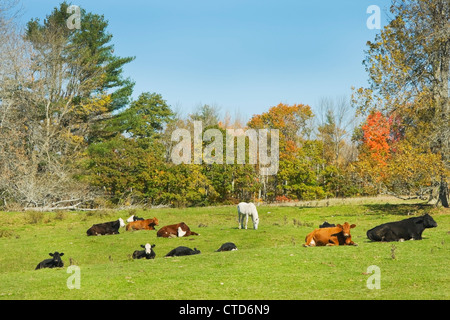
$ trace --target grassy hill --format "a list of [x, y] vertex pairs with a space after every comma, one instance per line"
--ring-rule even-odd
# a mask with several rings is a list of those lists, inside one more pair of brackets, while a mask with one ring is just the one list
[[[237, 213], [235, 206], [177, 209], [125, 210], [86, 212], [39, 213], [33, 212], [0, 212], [0, 299], [278, 299], [450, 299], [449, 251], [450, 235], [450, 216], [448, 211], [411, 203], [361, 200], [312, 203], [300, 206], [259, 206], [260, 221], [259, 230], [253, 230], [250, 218], [248, 230], [238, 230]], [[118, 235], [87, 237], [85, 232], [93, 224], [128, 217], [133, 213], [146, 218], [158, 217], [161, 226], [183, 221], [201, 236], [169, 239], [156, 237], [156, 231], [126, 231], [123, 227]], [[372, 243], [365, 236], [367, 230], [382, 223], [404, 219], [411, 215], [418, 215], [430, 212], [438, 224], [437, 228], [424, 230], [423, 241], [410, 241], [390, 243]], [[354, 223], [358, 226], [352, 230], [352, 238], [359, 246], [323, 247], [307, 248], [302, 247], [306, 235], [326, 219], [331, 223]], [[33, 270], [41, 260], [49, 258], [48, 252], [64, 252], [65, 268]], [[156, 260], [132, 260], [131, 253], [147, 242], [155, 244]], [[381, 273], [381, 290], [369, 290], [366, 285], [368, 277], [367, 268], [372, 265], [379, 266]], [[181, 245], [199, 249], [201, 254], [187, 257], [163, 258], [170, 250]], [[67, 279], [72, 275], [66, 272], [70, 264], [80, 266], [81, 289], [67, 289]], [[224, 242], [235, 242], [239, 251], [216, 253], [216, 249]]]

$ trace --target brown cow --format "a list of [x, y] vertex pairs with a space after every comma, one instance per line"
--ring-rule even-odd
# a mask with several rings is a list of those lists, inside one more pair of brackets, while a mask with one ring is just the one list
[[351, 245], [357, 245], [351, 240], [350, 229], [356, 227], [355, 223], [351, 225], [346, 221], [343, 226], [338, 223], [336, 227], [332, 227], [316, 229], [307, 235], [305, 239], [304, 247], [311, 246], [318, 246]]
[[183, 222], [180, 223], [166, 226], [165, 226], [160, 229], [157, 233], [157, 237], [167, 237], [165, 238], [174, 237], [186, 237], [192, 235], [199, 235], [198, 233], [191, 231], [189, 227]]
[[127, 231], [132, 230], [155, 230], [154, 226], [157, 225], [159, 225], [158, 219], [155, 217], [152, 219], [138, 220], [131, 222], [127, 224], [126, 229]]

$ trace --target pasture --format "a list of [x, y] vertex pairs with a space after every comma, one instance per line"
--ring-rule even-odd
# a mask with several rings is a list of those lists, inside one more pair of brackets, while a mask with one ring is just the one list
[[[0, 299], [227, 299], [268, 299], [450, 299], [449, 251], [450, 237], [450, 216], [448, 211], [412, 203], [393, 201], [335, 201], [327, 206], [312, 202], [307, 206], [258, 206], [260, 221], [258, 230], [253, 230], [250, 218], [248, 230], [239, 230], [236, 206], [176, 209], [124, 210], [44, 213], [28, 212], [0, 212]], [[182, 238], [156, 238], [156, 231], [127, 231], [121, 227], [119, 235], [86, 237], [86, 230], [93, 224], [128, 217], [133, 213], [148, 218], [156, 216], [159, 220], [158, 229], [165, 225], [184, 221], [191, 229], [201, 235]], [[367, 230], [382, 223], [409, 218], [408, 214], [420, 215], [428, 211], [438, 224], [437, 228], [424, 230], [422, 241], [379, 243], [370, 242], [365, 235]], [[321, 247], [303, 248], [305, 236], [325, 220], [331, 223], [353, 223], [358, 226], [352, 230], [352, 239], [358, 246]], [[54, 251], [64, 252], [63, 260], [64, 268], [35, 270], [36, 265]], [[155, 244], [156, 259], [152, 260], [133, 260], [131, 256], [134, 250], [140, 250], [140, 245], [147, 243]], [[368, 290], [366, 283], [371, 274], [367, 274], [367, 268], [373, 264], [380, 268], [381, 289]], [[164, 258], [167, 253], [178, 245], [199, 249], [201, 254], [186, 257]], [[80, 289], [69, 289], [67, 268], [71, 263], [80, 267]], [[225, 242], [234, 242], [239, 250], [230, 252], [214, 252]]]

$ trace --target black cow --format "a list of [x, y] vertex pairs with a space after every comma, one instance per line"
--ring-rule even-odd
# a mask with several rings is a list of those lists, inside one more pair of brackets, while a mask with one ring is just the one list
[[222, 244], [222, 246], [217, 250], [215, 251], [218, 252], [227, 251], [231, 251], [238, 250], [236, 245], [235, 244], [231, 242], [229, 242]]
[[35, 270], [46, 268], [52, 268], [59, 267], [63, 267], [64, 265], [63, 261], [61, 260], [61, 256], [65, 255], [64, 254], [64, 253], [55, 252], [53, 253], [49, 253], [49, 255], [53, 258], [49, 259], [46, 259], [42, 261], [36, 266]]
[[433, 218], [428, 214], [419, 217], [415, 217], [395, 222], [391, 222], [380, 225], [367, 231], [367, 236], [370, 240], [375, 241], [384, 241], [388, 242], [392, 241], [413, 240], [421, 240], [423, 231], [427, 228], [432, 228], [437, 227], [437, 224]]
[[143, 258], [148, 259], [154, 259], [156, 255], [156, 254], [153, 249], [155, 246], [155, 244], [151, 245], [148, 243], [145, 245], [141, 245], [142, 248], [144, 248], [144, 250], [138, 250], [134, 251], [133, 255], [133, 259], [139, 259]]
[[201, 252], [195, 248], [193, 249], [184, 246], [180, 246], [170, 251], [165, 257], [184, 256], [191, 255], [200, 254]]
[[326, 221], [322, 224], [318, 226], [320, 227], [318, 228], [325, 228], [336, 227], [336, 226], [335, 224], [331, 224]]
[[90, 228], [86, 232], [88, 236], [99, 235], [119, 234], [119, 231], [118, 231], [120, 227], [125, 227], [125, 225], [124, 221], [120, 218], [118, 220], [114, 221], [97, 224], [95, 224]]

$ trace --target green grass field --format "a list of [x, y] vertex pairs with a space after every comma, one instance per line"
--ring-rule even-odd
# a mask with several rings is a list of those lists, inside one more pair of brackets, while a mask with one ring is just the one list
[[[121, 228], [119, 235], [87, 237], [85, 232], [92, 224], [128, 217], [131, 211], [67, 212], [60, 213], [0, 212], [0, 299], [244, 299], [450, 299], [449, 251], [450, 235], [450, 211], [405, 202], [361, 201], [336, 201], [329, 206], [312, 203], [307, 206], [258, 206], [260, 221], [259, 230], [253, 230], [250, 218], [248, 230], [238, 230], [236, 206], [199, 208], [135, 210], [136, 215], [148, 218], [157, 217], [161, 226], [183, 221], [201, 236], [168, 239], [156, 237], [156, 231], [140, 231], [128, 232]], [[423, 241], [410, 241], [390, 243], [372, 243], [365, 236], [367, 230], [382, 223], [406, 219], [408, 213], [418, 215], [429, 211], [438, 224], [437, 228], [424, 230]], [[324, 247], [308, 248], [303, 247], [305, 236], [325, 220], [334, 223], [354, 223], [358, 226], [352, 230], [352, 238], [359, 246]], [[49, 258], [48, 252], [64, 252], [65, 268], [33, 270], [41, 260]], [[132, 260], [131, 253], [147, 242], [155, 244], [156, 260]], [[202, 253], [194, 256], [171, 258], [162, 258], [172, 249], [181, 245], [199, 249]], [[370, 276], [366, 269], [373, 264], [380, 268], [381, 289], [368, 290], [366, 283]], [[72, 274], [67, 273], [67, 268], [71, 263], [80, 267], [80, 289], [69, 289], [66, 282]], [[218, 253], [214, 252], [223, 242], [233, 242], [239, 247], [238, 251]]]

